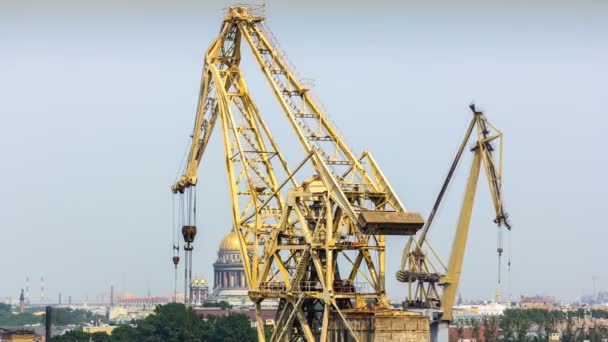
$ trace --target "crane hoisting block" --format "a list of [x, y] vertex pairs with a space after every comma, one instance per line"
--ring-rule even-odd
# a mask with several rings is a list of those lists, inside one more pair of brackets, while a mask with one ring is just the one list
[[369, 235], [379, 234], [386, 235], [405, 235], [409, 236], [414, 235], [424, 226], [424, 220], [419, 213], [406, 212], [372, 211], [364, 211], [359, 214], [358, 224], [363, 233]]

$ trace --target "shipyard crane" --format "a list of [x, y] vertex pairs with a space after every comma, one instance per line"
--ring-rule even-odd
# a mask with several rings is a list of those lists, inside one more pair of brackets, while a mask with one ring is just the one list
[[[406, 309], [427, 309], [436, 310], [439, 321], [449, 322], [452, 318], [452, 308], [456, 297], [461, 275], [474, 202], [480, 172], [483, 168], [489, 188], [495, 215], [493, 221], [498, 225], [498, 245], [497, 250], [499, 262], [497, 298], [500, 290], [500, 259], [503, 252], [502, 239], [503, 228], [512, 229], [503, 208], [502, 187], [502, 156], [503, 134], [489, 122], [483, 113], [471, 105], [473, 116], [433, 207], [419, 236], [410, 236], [403, 251], [401, 268], [396, 275], [398, 281], [408, 283], [407, 299], [404, 304]], [[477, 137], [472, 148], [473, 158], [452, 246], [449, 260], [447, 267], [433, 248], [428, 239], [429, 232], [459, 163], [472, 136]], [[493, 157], [498, 144], [498, 161]]]
[[[181, 207], [185, 209], [183, 231], [187, 249], [191, 248], [196, 230], [193, 189], [198, 181], [198, 169], [212, 133], [218, 130], [222, 137], [231, 204], [232, 226], [238, 236], [249, 296], [256, 306], [258, 339], [264, 341], [264, 323], [261, 316], [261, 305], [264, 300], [273, 299], [279, 302], [276, 325], [271, 339], [275, 341], [293, 340], [324, 341], [333, 339], [331, 327], [343, 327], [350, 340], [359, 340], [345, 312], [371, 304], [379, 308], [388, 306], [385, 288], [385, 235], [413, 235], [425, 224], [420, 214], [407, 211], [370, 153], [365, 151], [357, 157], [336, 130], [334, 125], [306, 85], [296, 74], [264, 22], [264, 17], [252, 6], [232, 6], [227, 10], [219, 34], [206, 51], [198, 104], [190, 148], [184, 171], [171, 188], [174, 193], [185, 198]], [[262, 73], [290, 128], [293, 140], [299, 142], [300, 156], [290, 150], [289, 156], [280, 151], [281, 143], [272, 137], [270, 124], [279, 121], [277, 114], [260, 111], [249, 90], [240, 64], [243, 45], [247, 46]]]

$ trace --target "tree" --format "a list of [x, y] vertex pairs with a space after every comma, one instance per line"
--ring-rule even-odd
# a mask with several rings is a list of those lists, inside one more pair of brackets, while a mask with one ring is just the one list
[[[80, 309], [60, 308], [54, 308], [51, 315], [52, 325], [81, 325], [86, 323], [95, 322], [101, 322], [105, 323], [106, 321], [104, 316], [95, 314], [89, 311]], [[43, 322], [45, 315], [41, 315]]]
[[91, 337], [90, 335], [80, 330], [71, 330], [59, 336], [52, 337], [51, 341], [54, 342], [89, 342]]
[[112, 340], [113, 340], [111, 336], [104, 332], [96, 332], [92, 334], [90, 334], [90, 336], [93, 341], [94, 342], [112, 342]]
[[462, 323], [462, 320], [457, 320], [456, 323], [456, 337], [458, 342], [462, 341], [462, 339], [464, 336], [464, 323]]
[[[515, 322], [515, 331], [517, 340], [515, 341], [521, 342], [525, 342], [527, 333], [529, 327], [529, 323], [527, 321], [523, 320], [519, 320]], [[540, 333], [540, 328], [539, 331]]]
[[232, 305], [225, 301], [221, 301], [217, 302], [207, 302], [203, 303], [202, 307], [218, 307], [222, 310], [225, 310], [232, 309]]
[[472, 319], [471, 321], [471, 325], [472, 341], [475, 342], [479, 339], [480, 336], [479, 335], [480, 330], [479, 323], [477, 319]]
[[53, 341], [66, 342], [129, 342], [133, 341], [144, 342], [197, 342], [208, 341], [213, 342], [217, 341], [236, 342], [253, 342], [257, 340], [257, 333], [251, 326], [248, 318], [241, 314], [232, 314], [218, 317], [212, 316], [202, 319], [191, 308], [181, 304], [173, 303], [156, 307], [154, 314], [148, 316], [142, 320], [136, 321], [131, 325], [122, 325], [113, 330], [111, 335], [101, 333], [87, 334], [81, 331], [73, 331], [53, 339]]
[[459, 319], [456, 323], [456, 327], [457, 339], [459, 342], [463, 340], [462, 339], [464, 335], [464, 325], [462, 321], [460, 320]]
[[113, 330], [112, 332], [111, 339], [113, 341], [120, 342], [124, 342], [135, 341], [136, 339], [136, 334], [137, 334], [136, 330], [133, 326], [129, 325], [121, 325]]
[[216, 318], [214, 324], [212, 336], [208, 341], [227, 342], [255, 342], [257, 339], [257, 333], [251, 326], [249, 319], [244, 314], [230, 314], [225, 316]]
[[493, 342], [497, 341], [497, 334], [498, 330], [497, 321], [495, 317], [490, 317], [489, 319], [484, 317], [483, 321], [484, 329], [483, 336], [484, 334], [484, 340], [487, 342]]
[[265, 326], [264, 332], [266, 341], [270, 341], [273, 332], [273, 328], [269, 326]]
[[502, 331], [502, 337], [504, 341], [515, 341], [515, 326], [514, 321], [515, 319], [509, 316], [503, 316], [501, 320], [500, 321], [499, 325]]
[[13, 314], [13, 307], [10, 305], [4, 303], [0, 303], [0, 326], [19, 326], [23, 325], [40, 323], [42, 322], [40, 317], [36, 316], [31, 312], [28, 312]]
[[192, 308], [178, 303], [173, 303], [165, 305], [159, 306], [155, 309], [155, 313], [138, 322], [134, 332], [134, 340], [145, 342], [184, 341], [205, 341], [210, 335], [210, 328], [207, 322], [203, 321], [193, 312]]
[[568, 315], [567, 320], [566, 330], [563, 334], [562, 339], [563, 342], [575, 342], [575, 337], [573, 319], [571, 315]]
[[591, 342], [602, 342], [603, 339], [608, 338], [608, 329], [604, 325], [596, 323], [594, 329], [590, 330], [590, 334], [589, 338]]

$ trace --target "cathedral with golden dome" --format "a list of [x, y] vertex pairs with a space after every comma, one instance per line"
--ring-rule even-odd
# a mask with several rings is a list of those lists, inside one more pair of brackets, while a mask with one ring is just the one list
[[[216, 302], [223, 301], [227, 302], [235, 307], [253, 307], [253, 303], [248, 296], [248, 288], [241, 257], [240, 242], [237, 233], [232, 229], [228, 234], [226, 234], [220, 243], [216, 260], [213, 264], [214, 272], [213, 283], [213, 287], [202, 277], [195, 277], [190, 286], [191, 303], [195, 305], [201, 305], [207, 301]], [[278, 300], [268, 299], [262, 303], [262, 307], [271, 308], [276, 308], [278, 305]]]
[[212, 292], [214, 297], [220, 300], [225, 300], [229, 302], [243, 302], [248, 300], [247, 294], [248, 290], [240, 252], [240, 242], [236, 232], [232, 230], [222, 240], [219, 247], [217, 260], [213, 263], [214, 273], [214, 280]]

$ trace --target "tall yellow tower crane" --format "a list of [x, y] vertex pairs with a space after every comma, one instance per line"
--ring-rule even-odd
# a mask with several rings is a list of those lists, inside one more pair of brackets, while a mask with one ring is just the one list
[[[184, 197], [182, 208], [187, 212], [183, 220], [183, 231], [187, 249], [191, 247], [196, 230], [192, 189], [197, 183], [197, 170], [214, 128], [218, 125], [223, 141], [231, 204], [233, 229], [238, 234], [249, 296], [256, 305], [259, 341], [264, 341], [264, 324], [261, 314], [261, 302], [270, 298], [279, 299], [276, 327], [271, 340], [327, 340], [331, 322], [345, 327], [352, 339], [359, 340], [343, 311], [371, 301], [380, 307], [388, 307], [385, 289], [385, 234], [413, 235], [425, 224], [419, 214], [407, 212], [369, 152], [356, 156], [340, 136], [309, 90], [297, 77], [254, 7], [234, 6], [228, 9], [218, 36], [206, 51], [198, 106], [188, 159], [183, 174], [172, 187], [173, 192]], [[299, 163], [288, 163], [264, 118], [271, 115], [261, 113], [249, 91], [240, 65], [242, 45], [246, 45], [254, 57], [301, 148]]]
[[[500, 258], [503, 252], [502, 241], [502, 227], [511, 228], [503, 208], [502, 189], [502, 150], [503, 134], [490, 123], [482, 112], [477, 110], [471, 105], [473, 116], [430, 214], [418, 238], [410, 237], [404, 249], [401, 268], [397, 273], [397, 280], [409, 284], [405, 307], [412, 309], [435, 309], [440, 311], [440, 321], [452, 321], [452, 306], [454, 305], [461, 274], [475, 196], [480, 172], [483, 168], [489, 188], [495, 214], [494, 222], [498, 227], [499, 234], [497, 251], [499, 259], [499, 290], [500, 286]], [[472, 136], [476, 136], [476, 140], [471, 150], [473, 154], [473, 159], [451, 250], [449, 262], [446, 266], [431, 245], [427, 237], [432, 224], [464, 151]], [[494, 158], [495, 147], [498, 143], [498, 163]]]

